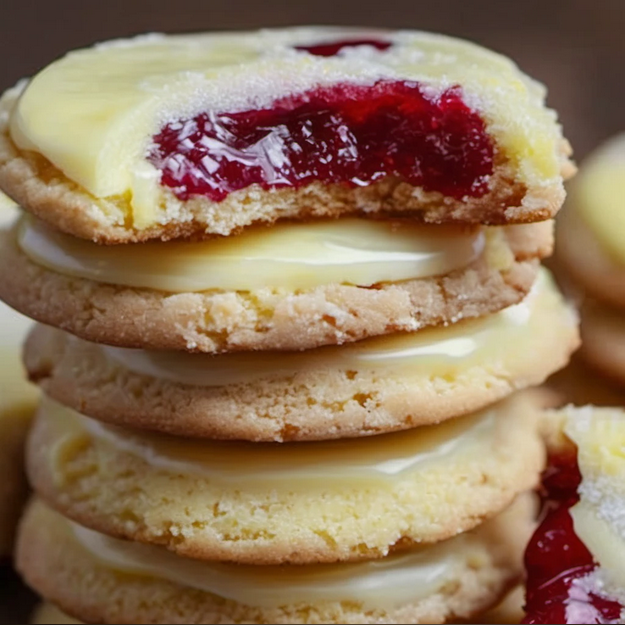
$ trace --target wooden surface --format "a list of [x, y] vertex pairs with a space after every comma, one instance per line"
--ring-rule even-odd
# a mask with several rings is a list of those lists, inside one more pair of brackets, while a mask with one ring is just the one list
[[[625, 57], [625, 0], [525, 0], [514, 3], [503, 0], [385, 0], [375, 3], [358, 0], [317, 0], [313, 2], [290, 0], [239, 1], [235, 0], [101, 0], [97, 2], [81, 0], [0, 0], [0, 89], [10, 86], [20, 78], [32, 74], [66, 50], [100, 40], [148, 31], [181, 31], [254, 28], [264, 26], [313, 23], [320, 24], [356, 24], [432, 30], [468, 38], [512, 56], [527, 72], [548, 84], [550, 104], [560, 111], [565, 130], [580, 158], [602, 139], [625, 128], [625, 81], [622, 74]], [[0, 571], [0, 624], [25, 621], [32, 600], [6, 568]]]

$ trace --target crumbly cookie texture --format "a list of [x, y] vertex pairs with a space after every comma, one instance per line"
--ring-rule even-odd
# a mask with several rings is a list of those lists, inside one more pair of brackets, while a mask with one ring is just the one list
[[[544, 107], [545, 89], [525, 75], [508, 59], [463, 41], [425, 33], [379, 31], [371, 36], [388, 39], [393, 45], [383, 53], [359, 46], [335, 57], [321, 57], [293, 48], [321, 41], [358, 38], [358, 30], [305, 28], [230, 34], [140, 38], [73, 52], [45, 69], [29, 83], [5, 93], [0, 114], [0, 186], [28, 210], [61, 229], [76, 236], [109, 243], [233, 233], [254, 223], [271, 223], [277, 220], [353, 214], [380, 215], [408, 214], [435, 224], [448, 221], [495, 224], [536, 222], [553, 217], [564, 200], [563, 180], [574, 173], [569, 147], [553, 112]], [[480, 117], [493, 148], [493, 168], [482, 195], [457, 197], [410, 184], [405, 178], [390, 174], [365, 186], [313, 181], [300, 188], [262, 188], [258, 183], [233, 192], [220, 202], [198, 194], [182, 199], [162, 184], [161, 173], [147, 158], [154, 137], [169, 123], [192, 119], [199, 114], [265, 109], [277, 100], [344, 83], [367, 86], [382, 80], [416, 82], [432, 102], [459, 86], [464, 103]], [[69, 98], [62, 85], [68, 77], [85, 88]]]
[[381, 285], [369, 288], [335, 284], [298, 292], [264, 288], [249, 292], [210, 292], [170, 294], [153, 290], [113, 286], [58, 274], [33, 263], [17, 248], [14, 231], [0, 232], [0, 297], [16, 309], [45, 324], [55, 326], [88, 340], [126, 347], [184, 350], [213, 353], [250, 350], [301, 350], [332, 344], [340, 344], [400, 331], [413, 331], [426, 326], [450, 323], [487, 314], [517, 303], [527, 294], [537, 275], [540, 260], [551, 253], [553, 238], [552, 222], [490, 229], [483, 255], [466, 268], [443, 276]]
[[22, 524], [18, 555], [18, 566], [28, 583], [46, 598], [61, 606], [65, 611], [87, 622], [113, 622], [136, 623], [155, 622], [207, 624], [212, 623], [390, 623], [438, 623], [451, 622], [455, 619], [470, 619], [497, 602], [511, 585], [520, 577], [522, 552], [533, 527], [533, 505], [528, 499], [521, 499], [509, 512], [491, 521], [492, 540], [485, 544], [482, 557], [457, 568], [456, 582], [415, 603], [395, 608], [371, 610], [352, 602], [330, 603], [323, 605], [286, 605], [278, 609], [261, 609], [222, 599], [214, 595], [159, 579], [118, 573], [104, 565], [85, 550], [67, 530], [66, 521], [37, 501], [31, 506]]
[[[550, 374], [562, 368], [579, 344], [577, 324], [571, 312], [561, 304], [538, 315], [525, 337], [504, 346], [507, 356], [491, 348], [480, 361], [442, 371], [412, 370], [409, 362], [389, 373], [385, 369], [355, 368], [339, 359], [322, 360], [326, 349], [310, 354], [310, 365], [291, 371], [269, 371], [267, 375], [220, 386], [201, 386], [134, 371], [108, 354], [100, 345], [84, 341], [48, 326], [40, 326], [30, 334], [25, 347], [25, 363], [30, 378], [41, 386], [47, 395], [83, 413], [105, 422], [160, 431], [175, 435], [262, 441], [312, 440], [371, 435], [435, 423], [483, 408], [518, 389], [539, 384]], [[250, 354], [247, 366], [262, 365], [262, 357]], [[529, 298], [548, 297], [538, 291]]]
[[534, 402], [524, 396], [504, 403], [483, 440], [480, 428], [477, 440], [450, 457], [385, 480], [338, 480], [306, 480], [306, 475], [283, 486], [274, 480], [248, 485], [239, 479], [224, 482], [194, 465], [182, 466], [148, 462], [134, 449], [123, 449], [120, 444], [81, 428], [66, 430], [44, 411], [36, 421], [29, 443], [28, 459], [29, 475], [34, 488], [45, 500], [71, 518], [104, 533], [148, 543], [164, 545], [178, 554], [194, 558], [256, 564], [329, 562], [380, 557], [416, 543], [440, 541], [478, 525], [483, 519], [500, 513], [519, 493], [535, 486], [544, 463], [544, 449], [538, 430], [539, 412]]

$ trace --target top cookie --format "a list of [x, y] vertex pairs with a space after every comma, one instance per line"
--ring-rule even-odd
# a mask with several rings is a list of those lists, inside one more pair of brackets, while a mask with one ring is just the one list
[[4, 94], [0, 114], [0, 186], [30, 211], [74, 236], [110, 243], [230, 234], [254, 223], [360, 213], [376, 216], [409, 214], [425, 221], [497, 224], [539, 221], [552, 217], [564, 199], [562, 180], [574, 171], [554, 112], [544, 106], [545, 89], [522, 73], [510, 60], [468, 42], [420, 32], [323, 28], [298, 28], [253, 32], [174, 36], [152, 35], [108, 43], [70, 53], [43, 70], [29, 82]]

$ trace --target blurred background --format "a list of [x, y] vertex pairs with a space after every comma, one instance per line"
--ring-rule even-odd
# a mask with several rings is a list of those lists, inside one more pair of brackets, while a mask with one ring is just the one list
[[[511, 56], [527, 72], [549, 86], [549, 105], [557, 109], [579, 160], [603, 139], [625, 129], [625, 0], [525, 0], [514, 2], [503, 0], [368, 0], [150, 0], [54, 0], [0, 0], [0, 90], [10, 86], [22, 77], [31, 75], [67, 50], [102, 40], [150, 31], [184, 32], [217, 29], [239, 29], [298, 24], [337, 24], [412, 28], [440, 32], [470, 39]], [[0, 601], [0, 624], [23, 622], [33, 602], [7, 567], [0, 567], [0, 585], [4, 599]]]
[[95, 41], [150, 31], [181, 32], [214, 29], [236, 29], [295, 24], [344, 24], [423, 29], [468, 38], [511, 56], [529, 73], [548, 85], [550, 105], [559, 111], [567, 133], [579, 159], [605, 137], [625, 129], [625, 87], [625, 0], [524, 0], [516, 3], [503, 0], [379, 0], [262, 0], [101, 0], [97, 2], [81, 0], [0, 0], [0, 89], [8, 87], [21, 77], [31, 75], [66, 50], [87, 45]]

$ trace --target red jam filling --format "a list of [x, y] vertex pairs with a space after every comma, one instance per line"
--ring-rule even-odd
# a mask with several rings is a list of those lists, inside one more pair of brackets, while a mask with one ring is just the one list
[[362, 46], [369, 46], [381, 51], [385, 51], [393, 45], [391, 42], [372, 39], [357, 39], [355, 40], [345, 40], [332, 42], [328, 42], [320, 44], [307, 46], [296, 46], [295, 49], [306, 52], [318, 56], [328, 57], [335, 56], [343, 50], [347, 48]]
[[270, 108], [233, 113], [202, 113], [194, 118], [170, 123], [156, 136], [148, 158], [161, 172], [161, 184], [171, 188], [177, 197], [184, 201], [197, 194], [219, 203], [231, 193], [256, 184], [266, 190], [287, 187], [298, 188], [314, 182], [346, 184], [351, 187], [367, 186], [388, 176], [396, 176], [414, 185], [459, 199], [465, 196], [480, 197], [488, 191], [488, 178], [493, 172], [494, 148], [482, 119], [463, 102], [460, 87], [451, 88], [435, 99], [427, 95], [416, 82], [381, 81], [369, 86], [342, 84], [321, 88], [278, 100]]
[[549, 468], [543, 478], [545, 493], [545, 517], [528, 545], [525, 557], [527, 576], [526, 617], [523, 623], [534, 624], [597, 624], [618, 623], [623, 608], [618, 602], [606, 599], [585, 589], [584, 585], [575, 583], [585, 577], [597, 567], [592, 555], [575, 533], [572, 518], [568, 510], [579, 500], [577, 491], [581, 478], [575, 455], [551, 457]]

